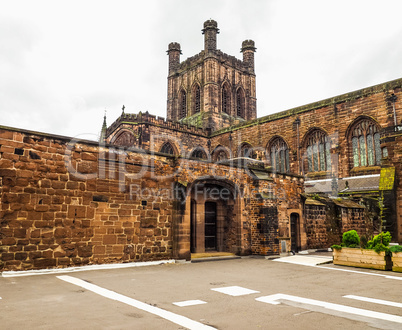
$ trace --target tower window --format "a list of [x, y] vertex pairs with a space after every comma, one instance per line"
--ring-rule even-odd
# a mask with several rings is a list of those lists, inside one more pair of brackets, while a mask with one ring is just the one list
[[227, 85], [228, 84], [225, 84], [222, 89], [222, 111], [225, 113], [230, 114], [230, 96], [229, 89]]
[[195, 85], [194, 94], [194, 113], [196, 113], [200, 112], [201, 106], [201, 101], [200, 88], [198, 84]]
[[245, 119], [245, 105], [244, 94], [242, 90], [242, 89], [239, 88], [237, 91], [236, 96], [237, 115], [237, 116]]
[[186, 117], [187, 113], [187, 101], [186, 92], [183, 90], [182, 89], [180, 96], [180, 117], [179, 119]]

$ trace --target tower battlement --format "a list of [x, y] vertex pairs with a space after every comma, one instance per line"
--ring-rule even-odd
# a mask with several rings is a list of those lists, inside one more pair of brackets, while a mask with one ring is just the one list
[[174, 121], [185, 121], [189, 117], [193, 118], [199, 113], [204, 113], [202, 126], [211, 132], [231, 125], [233, 122], [256, 119], [256, 95], [254, 65], [255, 44], [253, 40], [247, 40], [243, 41], [241, 49], [243, 60], [238, 59], [234, 56], [226, 54], [217, 48], [218, 23], [214, 20], [206, 20], [203, 26], [202, 32], [204, 36], [204, 50], [180, 63], [181, 49], [179, 43], [171, 42], [168, 47], [169, 61], [167, 118]]

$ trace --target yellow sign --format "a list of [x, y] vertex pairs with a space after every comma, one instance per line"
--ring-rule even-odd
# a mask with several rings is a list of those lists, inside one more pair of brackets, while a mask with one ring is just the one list
[[395, 167], [388, 167], [386, 168], [382, 168], [381, 170], [379, 186], [379, 190], [392, 190], [394, 185], [395, 173]]

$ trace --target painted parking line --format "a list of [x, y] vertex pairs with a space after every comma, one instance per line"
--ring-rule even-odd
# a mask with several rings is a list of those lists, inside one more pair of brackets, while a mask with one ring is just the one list
[[395, 302], [378, 299], [371, 298], [353, 295], [345, 295], [344, 298], [354, 299], [356, 300], [368, 302], [385, 305], [395, 307], [402, 308], [402, 303]]
[[[297, 303], [297, 306], [307, 309], [317, 311], [328, 314], [334, 314], [330, 311], [340, 313], [343, 317], [352, 318], [349, 316], [361, 317], [397, 323], [402, 324], [402, 317], [395, 315], [377, 312], [338, 304], [330, 303], [322, 301], [295, 296], [284, 294], [273, 294], [275, 295], [264, 296], [255, 299], [261, 302], [277, 305], [283, 303]], [[317, 306], [320, 309], [316, 309]]]
[[402, 280], [402, 276], [393, 276], [382, 274], [365, 272], [347, 269], [336, 268], [321, 266], [314, 266], [314, 267], [322, 269], [340, 271], [347, 272], [373, 276], [382, 277], [389, 279], [398, 280]]
[[206, 325], [183, 316], [165, 310], [142, 302], [132, 298], [119, 294], [115, 292], [87, 282], [77, 278], [66, 275], [63, 276], [57, 276], [58, 279], [65, 281], [72, 284], [76, 285], [100, 295], [107, 298], [121, 302], [136, 308], [155, 315], [170, 321], [181, 326], [185, 327], [189, 329], [216, 329]]
[[227, 287], [217, 288], [211, 289], [211, 290], [215, 291], [229, 295], [234, 296], [239, 296], [251, 294], [255, 293], [259, 293], [259, 291], [252, 290], [238, 286], [231, 286]]
[[200, 300], [188, 300], [186, 301], [178, 302], [174, 302], [173, 304], [180, 307], [184, 307], [191, 306], [195, 305], [206, 304], [207, 302]]

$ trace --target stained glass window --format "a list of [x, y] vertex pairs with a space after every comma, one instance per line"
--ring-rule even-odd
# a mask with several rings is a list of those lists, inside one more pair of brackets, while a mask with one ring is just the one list
[[380, 134], [379, 133], [375, 133], [374, 136], [374, 144], [375, 154], [376, 164], [378, 165], [380, 164], [381, 156], [380, 138]]
[[284, 173], [289, 172], [290, 167], [289, 164], [289, 151], [287, 145], [283, 139], [279, 137], [276, 137], [270, 144], [270, 153], [271, 165], [274, 171]]
[[312, 172], [313, 171], [312, 162], [312, 146], [308, 146], [307, 149], [308, 166], [308, 172]]
[[352, 139], [353, 157], [354, 167], [360, 166], [359, 165], [359, 156], [358, 143], [358, 139], [357, 137], [353, 137]]
[[307, 140], [307, 158], [308, 172], [325, 171], [330, 171], [331, 169], [330, 141], [329, 140], [325, 133], [320, 130], [316, 129], [310, 134]]
[[380, 165], [381, 157], [380, 137], [379, 130], [377, 126], [372, 120], [368, 119], [363, 119], [358, 122], [353, 129], [352, 132], [351, 142], [352, 142], [353, 163], [354, 167], [363, 166], [367, 166]]

